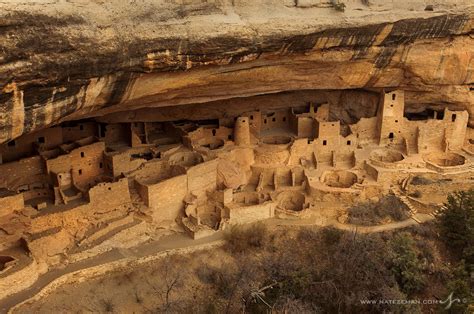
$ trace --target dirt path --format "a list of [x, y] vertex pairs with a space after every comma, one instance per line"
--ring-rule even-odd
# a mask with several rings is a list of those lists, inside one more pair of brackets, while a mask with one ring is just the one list
[[[194, 240], [183, 234], [176, 234], [164, 237], [157, 241], [146, 243], [130, 249], [115, 249], [89, 259], [70, 264], [62, 269], [56, 269], [40, 276], [34, 285], [18, 293], [12, 295], [0, 301], [0, 313], [5, 313], [14, 306], [34, 296], [50, 283], [60, 277], [73, 272], [131, 257], [140, 258], [156, 254], [168, 250], [190, 247], [206, 244], [222, 240], [224, 236], [224, 232], [217, 232], [213, 235], [199, 240]], [[334, 221], [329, 222], [326, 226], [333, 226], [342, 230], [352, 231], [362, 233], [371, 233], [380, 232], [404, 228], [419, 224], [411, 218], [406, 220], [378, 226], [363, 226], [344, 224]], [[313, 219], [291, 220], [274, 219], [268, 219], [268, 223], [274, 225], [286, 225], [315, 226], [320, 225]], [[433, 216], [422, 214], [417, 214], [416, 218], [423, 223], [432, 220]]]
[[[411, 218], [398, 222], [375, 226], [361, 226], [348, 224], [344, 224], [337, 222], [334, 223], [333, 226], [339, 229], [343, 230], [356, 232], [361, 233], [374, 233], [387, 231], [404, 228], [420, 224], [420, 223]], [[416, 214], [415, 217], [417, 219], [422, 223], [435, 219], [431, 216], [426, 214]]]
[[[412, 218], [407, 219], [402, 221], [385, 224], [381, 225], [373, 226], [365, 226], [349, 224], [344, 224], [339, 222], [335, 219], [330, 220], [325, 223], [324, 226], [331, 226], [343, 230], [356, 232], [363, 233], [374, 233], [388, 231], [392, 230], [405, 228], [416, 225], [420, 224]], [[309, 219], [293, 220], [286, 220], [270, 219], [270, 224], [281, 225], [288, 225], [311, 226], [322, 226], [322, 224], [316, 222], [315, 218], [307, 218]], [[422, 223], [430, 221], [435, 218], [431, 215], [419, 213], [413, 216]]]
[[56, 279], [67, 274], [80, 270], [132, 257], [139, 258], [151, 255], [171, 249], [176, 249], [196, 246], [217, 241], [223, 239], [223, 232], [218, 232], [209, 237], [197, 240], [193, 240], [184, 234], [176, 234], [164, 237], [157, 241], [146, 243], [130, 249], [115, 249], [94, 257], [67, 265], [64, 269], [56, 269], [41, 275], [34, 285], [20, 292], [0, 300], [0, 313], [7, 313], [10, 308], [34, 296], [50, 283]]

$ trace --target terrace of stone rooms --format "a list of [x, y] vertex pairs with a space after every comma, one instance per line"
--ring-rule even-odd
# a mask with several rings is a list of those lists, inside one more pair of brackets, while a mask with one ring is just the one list
[[443, 196], [436, 196], [436, 185], [426, 185], [423, 196], [413, 196], [412, 182], [420, 177], [441, 179], [453, 185], [472, 183], [474, 152], [474, 132], [468, 125], [468, 111], [431, 110], [415, 113], [405, 112], [404, 90], [380, 91], [377, 114], [349, 125], [330, 119], [330, 106], [326, 103], [310, 103], [300, 106], [249, 111], [214, 120], [147, 121], [117, 122], [96, 119], [68, 122], [17, 138], [0, 146], [0, 275], [4, 293], [21, 282], [24, 286], [49, 269], [96, 255], [113, 247], [132, 246], [167, 233], [182, 232], [195, 239], [202, 238], [233, 225], [249, 223], [270, 218], [279, 219], [308, 220], [321, 225], [348, 226], [346, 208], [356, 202], [373, 200], [387, 194], [393, 194], [408, 206], [410, 219], [418, 222], [442, 210]]

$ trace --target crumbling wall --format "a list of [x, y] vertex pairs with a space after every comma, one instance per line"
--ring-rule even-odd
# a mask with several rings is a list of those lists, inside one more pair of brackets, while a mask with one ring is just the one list
[[358, 143], [361, 145], [366, 145], [371, 144], [376, 142], [377, 138], [377, 117], [373, 117], [371, 118], [362, 118], [355, 124], [350, 126], [351, 133], [357, 135]]
[[18, 210], [20, 210], [24, 208], [24, 199], [22, 194], [11, 194], [4, 196], [0, 196], [0, 218], [9, 215]]
[[116, 124], [108, 124], [106, 127], [105, 135], [104, 139], [107, 144], [107, 145], [122, 144], [131, 144], [131, 139], [130, 128], [129, 124], [122, 123], [118, 123]]
[[81, 122], [74, 125], [66, 126], [61, 128], [63, 138], [62, 141], [63, 143], [74, 142], [81, 139], [89, 137], [93, 137], [97, 135], [98, 127], [96, 123], [92, 122]]
[[233, 129], [221, 126], [217, 128], [203, 127], [199, 128], [195, 131], [191, 132], [187, 135], [189, 137], [190, 143], [188, 143], [188, 147], [191, 148], [199, 146], [203, 146], [207, 145], [221, 141], [226, 142], [224, 141], [232, 140], [233, 136]]
[[15, 191], [20, 187], [26, 185], [36, 182], [41, 182], [47, 180], [46, 175], [44, 163], [40, 156], [36, 156], [5, 164], [0, 165], [0, 172], [1, 176], [0, 181], [0, 187], [2, 187]]
[[105, 142], [97, 142], [92, 144], [80, 147], [73, 150], [68, 154], [60, 156], [54, 159], [47, 160], [46, 164], [49, 173], [63, 173], [71, 171], [73, 181], [76, 186], [82, 188], [87, 188], [93, 185], [93, 184], [100, 175], [104, 174], [104, 161], [103, 154], [105, 150]]
[[445, 130], [443, 121], [439, 120], [429, 120], [421, 122], [415, 122], [418, 126], [418, 151], [421, 153], [432, 151], [440, 151], [444, 150], [445, 136]]
[[290, 114], [289, 110], [278, 110], [280, 111], [269, 112], [262, 114], [261, 119], [262, 119], [261, 126], [261, 131], [266, 131], [274, 129], [289, 129], [290, 127]]
[[151, 185], [170, 178], [180, 175], [187, 173], [184, 167], [175, 165], [170, 165], [168, 161], [164, 160], [153, 160], [146, 163], [141, 167], [135, 171], [131, 172], [130, 175], [132, 177], [144, 184]]
[[54, 257], [64, 253], [72, 247], [74, 243], [73, 237], [64, 229], [60, 229], [58, 232], [35, 239], [28, 242], [28, 247], [37, 262], [55, 263]]
[[0, 161], [4, 162], [10, 162], [33, 155], [36, 151], [36, 148], [41, 149], [50, 149], [63, 143], [62, 129], [59, 127], [52, 127], [34, 133], [26, 134], [16, 139], [4, 144], [0, 145]]
[[137, 169], [148, 161], [146, 159], [138, 158], [132, 159], [129, 151], [122, 153], [104, 154], [104, 169], [105, 173], [107, 173], [111, 176], [116, 178], [123, 174], [131, 172]]
[[293, 143], [290, 149], [290, 155], [288, 161], [288, 165], [301, 165], [301, 161], [302, 159], [309, 160], [307, 161], [312, 160], [313, 152], [313, 146], [312, 141], [311, 141], [307, 139], [296, 139]]
[[101, 183], [95, 186], [89, 190], [89, 200], [91, 205], [98, 208], [113, 208], [123, 204], [131, 203], [130, 191], [129, 190], [128, 179], [124, 178], [116, 182], [108, 183]]

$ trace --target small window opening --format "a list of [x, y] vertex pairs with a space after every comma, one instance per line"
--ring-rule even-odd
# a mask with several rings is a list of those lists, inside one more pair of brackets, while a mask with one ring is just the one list
[[79, 175], [82, 175], [82, 169], [79, 169], [78, 171]]
[[84, 126], [81, 124], [79, 127], [79, 128], [81, 131], [84, 130]]
[[326, 146], [327, 144], [327, 140], [323, 140], [323, 146]]
[[453, 123], [454, 122], [456, 121], [456, 114], [453, 114], [451, 118]]
[[16, 143], [13, 139], [11, 142], [10, 140], [7, 144], [8, 147], [15, 147], [16, 145]]
[[252, 115], [250, 115], [250, 120], [253, 120], [254, 118], [254, 116]]
[[80, 154], [81, 158], [84, 158], [85, 156], [84, 152], [81, 152]]
[[99, 168], [103, 168], [103, 163], [101, 161], [99, 164]]
[[272, 122], [275, 122], [276, 120], [276, 118], [272, 118]]
[[228, 137], [228, 140], [232, 140], [232, 135], [228, 135], [227, 139]]
[[104, 138], [106, 136], [105, 132], [106, 134], [106, 126], [101, 124], [100, 123], [99, 128], [100, 137]]
[[264, 124], [268, 123], [267, 122], [267, 119], [264, 119]]
[[395, 123], [398, 123], [398, 120], [395, 120]]
[[394, 133], [392, 132], [390, 132], [388, 138], [390, 139], [394, 139]]
[[349, 145], [351, 145], [351, 141], [349, 139], [347, 142], [347, 145], [351, 146]]
[[282, 121], [285, 122], [286, 122], [286, 117], [283, 117]]
[[38, 143], [45, 143], [45, 138], [43, 137], [39, 137], [37, 140]]
[[396, 98], [396, 94], [392, 94], [392, 100], [395, 100]]
[[212, 131], [212, 135], [215, 136], [216, 136], [216, 131], [214, 128]]

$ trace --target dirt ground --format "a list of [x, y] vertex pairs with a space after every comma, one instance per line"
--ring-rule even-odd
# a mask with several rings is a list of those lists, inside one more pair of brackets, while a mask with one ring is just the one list
[[[322, 228], [290, 226], [267, 226], [270, 240], [266, 240], [265, 249], [260, 250], [238, 252], [230, 250], [229, 245], [184, 255], [169, 255], [157, 261], [123, 272], [116, 273], [78, 284], [68, 284], [61, 287], [48, 296], [37, 302], [20, 307], [15, 313], [82, 313], [97, 312], [128, 313], [185, 312], [191, 310], [196, 313], [213, 311], [205, 307], [214, 302], [222, 306], [222, 300], [214, 299], [216, 292], [216, 282], [223, 283], [234, 270], [238, 271], [242, 264], [265, 261], [276, 252], [284, 250], [288, 243], [302, 239], [320, 244], [311, 232]], [[434, 225], [429, 224], [412, 228], [408, 231], [417, 242], [418, 249], [426, 264], [425, 279], [431, 284], [419, 295], [425, 298], [434, 298], [445, 294], [444, 279], [452, 258], [446, 255], [444, 245], [433, 237]], [[325, 258], [331, 251], [331, 245], [326, 249], [321, 247], [320, 257], [315, 257], [315, 268], [325, 267]], [[249, 285], [259, 287], [261, 273], [258, 269], [250, 271]], [[387, 241], [400, 231], [381, 234], [380, 238]], [[230, 270], [222, 272], [217, 276], [212, 274], [211, 269]], [[231, 294], [235, 297], [233, 307], [240, 302], [239, 298]], [[218, 287], [219, 294], [226, 288]], [[425, 313], [433, 308], [422, 308]], [[301, 229], [313, 231], [302, 233]]]

